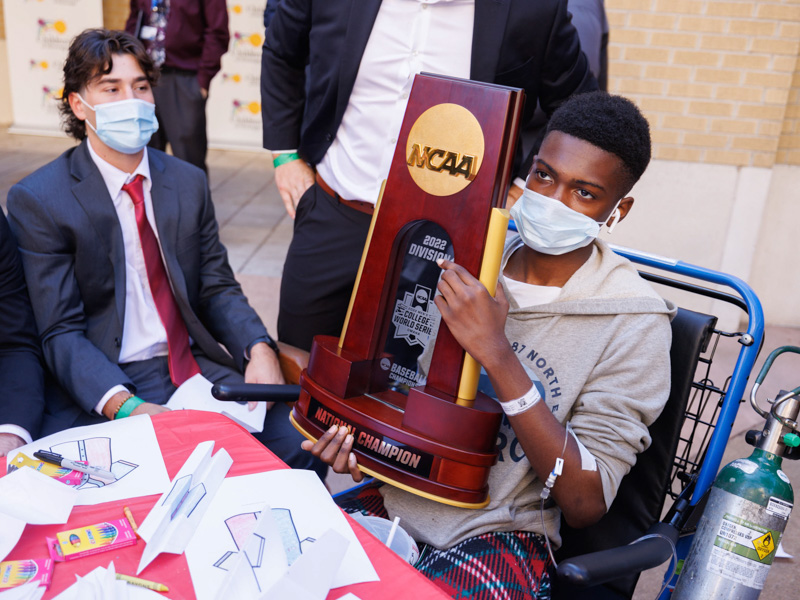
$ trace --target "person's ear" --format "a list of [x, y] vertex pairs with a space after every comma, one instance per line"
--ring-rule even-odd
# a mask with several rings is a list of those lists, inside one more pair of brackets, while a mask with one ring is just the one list
[[76, 92], [71, 92], [68, 97], [68, 102], [73, 113], [79, 120], [86, 121], [86, 107], [82, 101], [81, 101]]
[[626, 217], [630, 210], [634, 202], [634, 197], [626, 197], [620, 200], [620, 201], [615, 209], [606, 221], [607, 232], [611, 233], [618, 223]]
[[619, 216], [618, 221], [622, 221], [627, 215], [631, 209], [634, 203], [634, 198], [629, 196], [621, 200], [618, 206]]

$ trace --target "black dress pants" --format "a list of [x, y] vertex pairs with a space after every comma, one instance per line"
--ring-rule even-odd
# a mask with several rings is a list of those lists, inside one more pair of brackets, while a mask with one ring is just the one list
[[171, 147], [173, 155], [198, 167], [207, 172], [206, 162], [207, 146], [206, 119], [206, 100], [202, 96], [196, 73], [191, 71], [172, 69], [165, 67], [162, 71], [158, 83], [153, 89], [156, 107], [156, 116], [159, 122], [159, 128], [151, 139], [149, 146], [164, 151], [168, 142]]
[[337, 336], [341, 333], [371, 220], [371, 216], [341, 204], [315, 183], [302, 197], [297, 207], [293, 236], [284, 266], [280, 292], [280, 306], [278, 318], [278, 335], [280, 340], [309, 351], [314, 336], [320, 334]]

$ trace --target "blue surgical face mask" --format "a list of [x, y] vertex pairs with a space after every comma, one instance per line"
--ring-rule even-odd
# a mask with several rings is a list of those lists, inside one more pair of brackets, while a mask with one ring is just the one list
[[158, 129], [158, 122], [155, 115], [155, 105], [139, 99], [130, 99], [99, 104], [91, 106], [78, 94], [79, 98], [83, 104], [95, 112], [96, 118], [96, 127], [86, 120], [86, 124], [95, 132], [100, 140], [111, 148], [125, 154], [135, 154], [143, 149], [153, 135]]
[[[519, 234], [526, 245], [539, 252], [551, 255], [561, 255], [586, 246], [596, 238], [605, 222], [597, 222], [583, 214], [571, 209], [561, 202], [538, 193], [526, 187], [521, 197], [509, 210], [516, 224]], [[619, 219], [619, 200], [609, 218], [615, 218], [610, 231]]]

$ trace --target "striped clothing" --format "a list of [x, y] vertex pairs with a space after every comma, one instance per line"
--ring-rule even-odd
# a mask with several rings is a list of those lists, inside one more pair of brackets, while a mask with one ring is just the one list
[[[550, 570], [551, 564], [543, 536], [529, 532], [489, 532], [466, 540], [448, 549], [441, 550], [426, 544], [420, 544], [420, 557], [414, 566], [422, 573], [454, 599], [487, 600], [550, 600]], [[381, 495], [376, 487], [366, 487], [356, 496], [339, 503], [347, 512], [361, 512], [367, 515], [388, 518]]]

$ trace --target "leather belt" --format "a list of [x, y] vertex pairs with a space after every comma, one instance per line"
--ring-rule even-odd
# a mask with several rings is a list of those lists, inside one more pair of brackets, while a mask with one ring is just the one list
[[347, 200], [343, 198], [330, 187], [318, 173], [316, 175], [316, 182], [322, 190], [332, 197], [336, 198], [339, 203], [347, 207], [369, 215], [372, 215], [374, 211], [374, 205], [368, 202], [355, 200]]

